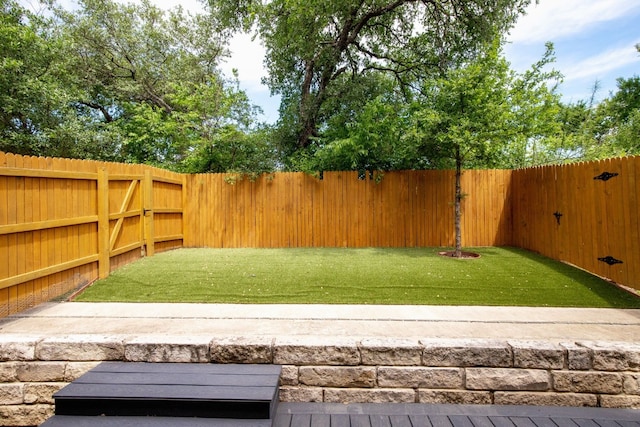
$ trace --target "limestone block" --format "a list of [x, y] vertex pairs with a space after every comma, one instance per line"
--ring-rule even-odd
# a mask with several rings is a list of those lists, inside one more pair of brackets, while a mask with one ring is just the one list
[[210, 338], [192, 336], [146, 336], [129, 340], [124, 345], [124, 356], [126, 361], [141, 362], [161, 362], [184, 363], [204, 363], [209, 362], [209, 350]]
[[273, 363], [273, 339], [264, 337], [230, 337], [228, 338], [215, 339], [210, 343], [211, 353], [210, 359], [214, 363], [239, 363], [268, 364]]
[[64, 381], [65, 378], [66, 362], [35, 362], [24, 362], [19, 364], [16, 371], [18, 380], [22, 382], [43, 382]]
[[19, 405], [24, 403], [24, 383], [6, 383], [4, 384], [0, 384], [0, 405]]
[[284, 386], [279, 389], [280, 402], [310, 403], [323, 401], [323, 389], [315, 387], [298, 387]]
[[367, 339], [362, 341], [359, 346], [362, 362], [365, 365], [379, 365], [402, 366], [421, 366], [423, 348], [417, 340], [399, 339]]
[[44, 382], [40, 383], [26, 383], [24, 387], [24, 403], [29, 404], [39, 403], [54, 404], [53, 394], [57, 392], [68, 384], [67, 383], [57, 382]]
[[593, 369], [605, 371], [640, 371], [640, 344], [631, 343], [591, 342], [585, 342], [580, 344], [592, 350], [593, 352]]
[[640, 374], [634, 374], [627, 374], [623, 376], [623, 385], [625, 394], [634, 395], [640, 395]]
[[11, 361], [34, 360], [36, 355], [36, 346], [40, 339], [41, 338], [15, 335], [0, 335], [0, 361]]
[[600, 406], [607, 408], [619, 408], [640, 409], [640, 396], [611, 395], [602, 395], [600, 398]]
[[511, 348], [506, 342], [493, 340], [465, 339], [427, 339], [420, 342], [424, 345], [423, 358], [423, 365], [436, 367], [441, 366], [466, 367], [512, 367], [512, 353]]
[[618, 394], [623, 392], [623, 377], [621, 373], [605, 372], [601, 372], [565, 371], [553, 371], [552, 374], [554, 388], [556, 391], [586, 393], [595, 393]]
[[299, 384], [299, 367], [291, 365], [286, 365], [281, 367], [280, 385], [285, 386], [295, 386]]
[[122, 360], [124, 357], [124, 345], [122, 339], [115, 337], [96, 335], [70, 335], [72, 336], [57, 337], [45, 339], [40, 342], [36, 345], [36, 355], [37, 359], [42, 360], [80, 361]]
[[550, 389], [550, 377], [548, 372], [544, 370], [524, 369], [492, 368], [466, 368], [466, 388], [472, 390], [539, 391], [545, 391]]
[[594, 394], [572, 393], [536, 392], [501, 392], [494, 392], [494, 403], [498, 405], [524, 405], [547, 406], [560, 406], [583, 407], [594, 407], [598, 406], [598, 397]]
[[448, 390], [436, 390], [420, 389], [418, 392], [419, 403], [436, 404], [492, 404], [492, 399], [491, 392], [485, 391]]
[[324, 401], [330, 403], [341, 403], [345, 404], [352, 403], [416, 403], [416, 392], [412, 389], [400, 389], [396, 388], [390, 389], [379, 388], [369, 389], [330, 388], [329, 388], [324, 390]]
[[0, 383], [14, 382], [17, 381], [17, 369], [18, 363], [14, 362], [0, 362]]
[[420, 388], [443, 389], [460, 389], [464, 388], [463, 375], [463, 369], [457, 368], [439, 368], [417, 367], [378, 367], [378, 387]]
[[509, 341], [508, 344], [512, 347], [514, 362], [514, 367], [519, 368], [548, 369], [564, 369], [565, 349], [558, 345], [552, 343], [540, 341]]
[[325, 366], [305, 366], [299, 368], [299, 380], [300, 384], [311, 386], [330, 387], [337, 387], [368, 388], [375, 387], [376, 383], [376, 367], [347, 367]]
[[356, 365], [360, 364], [360, 356], [357, 345], [356, 339], [338, 338], [316, 337], [289, 337], [291, 338], [276, 339], [274, 346], [274, 364], [305, 365]]
[[94, 362], [70, 362], [66, 364], [66, 367], [64, 381], [71, 382], [78, 378], [102, 362], [96, 361]]
[[567, 352], [567, 368], [570, 370], [591, 370], [593, 365], [592, 362], [593, 353], [591, 349], [585, 347], [575, 343], [562, 343], [560, 344]]
[[0, 426], [35, 426], [41, 424], [54, 414], [54, 406], [42, 404], [36, 405], [22, 405], [2, 406], [0, 403]]

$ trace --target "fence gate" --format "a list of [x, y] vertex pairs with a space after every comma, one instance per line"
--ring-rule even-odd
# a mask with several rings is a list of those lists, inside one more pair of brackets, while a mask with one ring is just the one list
[[99, 218], [100, 271], [99, 276], [103, 278], [108, 276], [111, 269], [111, 259], [139, 249], [139, 253], [132, 254], [136, 257], [154, 254], [153, 197], [153, 178], [150, 170], [143, 175], [110, 175], [102, 169], [99, 173]]

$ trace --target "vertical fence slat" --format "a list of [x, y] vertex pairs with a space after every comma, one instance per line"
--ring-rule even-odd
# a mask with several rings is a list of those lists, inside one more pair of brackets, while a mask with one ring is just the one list
[[[626, 248], [625, 252], [629, 262], [628, 279], [627, 283], [631, 283], [635, 280], [640, 282], [640, 262], [636, 261], [640, 259], [640, 175], [640, 157], [624, 158], [623, 172], [627, 178], [626, 181], [625, 193], [627, 196], [627, 206], [625, 206], [625, 222]], [[639, 285], [636, 289], [640, 289]]]
[[97, 195], [98, 203], [98, 246], [97, 250], [99, 255], [99, 278], [105, 278], [109, 275], [110, 269], [110, 259], [109, 255], [110, 249], [109, 236], [110, 238], [109, 215], [109, 182], [108, 173], [105, 168], [98, 171]]
[[147, 169], [144, 174], [143, 192], [144, 204], [144, 238], [146, 246], [146, 254], [149, 256], [153, 256], [155, 252], [155, 247], [154, 240], [155, 236], [154, 229], [154, 211], [153, 186], [154, 184], [152, 172]]
[[[10, 249], [9, 246], [9, 236], [5, 235], [0, 235], [0, 279], [9, 278], [8, 254]], [[0, 225], [4, 225], [8, 224], [7, 208], [3, 207], [8, 205], [8, 193], [7, 188], [9, 177], [0, 176], [0, 204], [3, 208], [0, 211]], [[0, 289], [0, 317], [6, 317], [9, 313], [9, 305], [10, 301], [8, 288]], [[0, 152], [0, 166], [6, 166], [6, 157], [5, 153]]]

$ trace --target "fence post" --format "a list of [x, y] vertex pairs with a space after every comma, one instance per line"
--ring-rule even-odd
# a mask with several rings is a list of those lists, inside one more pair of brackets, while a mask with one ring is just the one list
[[189, 231], [187, 230], [188, 226], [187, 221], [188, 220], [187, 215], [188, 190], [187, 185], [188, 187], [188, 178], [187, 174], [183, 174], [182, 177], [182, 230], [183, 240], [182, 247], [186, 247], [190, 236], [188, 235]]
[[110, 235], [109, 212], [109, 182], [108, 173], [105, 168], [98, 169], [98, 189], [97, 193], [98, 201], [98, 246], [99, 278], [105, 278], [109, 276], [110, 272]]
[[154, 231], [153, 194], [153, 176], [151, 170], [147, 169], [144, 174], [143, 194], [144, 206], [144, 235], [146, 247], [146, 256], [153, 256], [155, 251], [154, 248], [154, 241], [155, 235]]

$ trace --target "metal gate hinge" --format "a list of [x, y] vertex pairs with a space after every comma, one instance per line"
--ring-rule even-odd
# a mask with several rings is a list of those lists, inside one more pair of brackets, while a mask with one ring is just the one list
[[608, 257], [598, 258], [598, 260], [604, 262], [609, 265], [622, 264], [623, 264], [623, 261], [617, 259], [611, 256], [606, 256]]
[[619, 175], [618, 173], [604, 172], [603, 173], [595, 177], [594, 176], [594, 180], [598, 180], [607, 181], [610, 179]]

